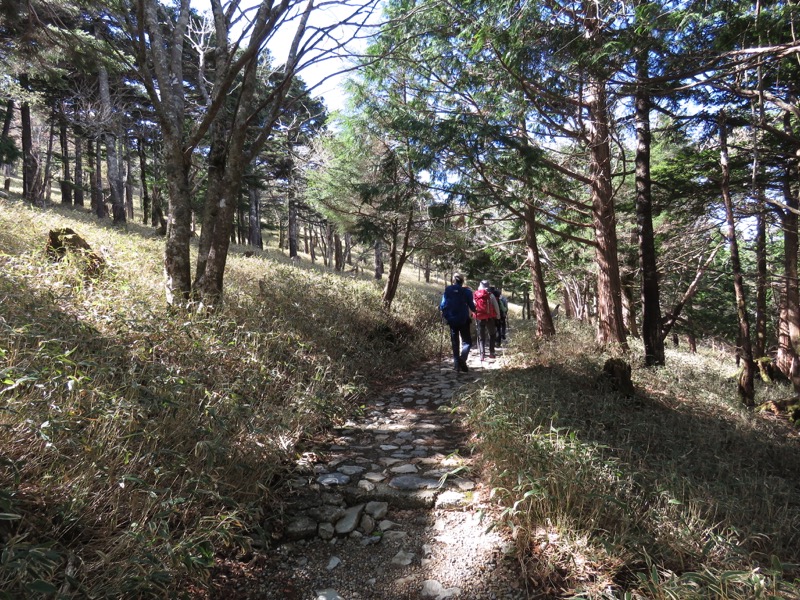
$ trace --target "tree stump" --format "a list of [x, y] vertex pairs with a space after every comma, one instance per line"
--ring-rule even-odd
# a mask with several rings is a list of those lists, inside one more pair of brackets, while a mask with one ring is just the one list
[[90, 245], [83, 238], [70, 228], [64, 228], [49, 231], [48, 240], [46, 247], [46, 253], [53, 261], [60, 261], [70, 252], [75, 253], [83, 257], [86, 261], [87, 265], [85, 271], [86, 275], [92, 277], [99, 275], [105, 266], [105, 260], [99, 255], [92, 250]]
[[610, 358], [605, 362], [600, 379], [612, 389], [625, 396], [633, 396], [635, 392], [631, 377], [631, 366], [623, 360], [619, 358]]

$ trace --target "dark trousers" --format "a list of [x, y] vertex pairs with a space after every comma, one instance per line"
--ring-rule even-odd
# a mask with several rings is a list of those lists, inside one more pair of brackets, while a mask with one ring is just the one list
[[500, 341], [505, 340], [506, 336], [506, 316], [502, 316], [496, 320], [497, 340]]
[[454, 365], [458, 368], [459, 359], [466, 361], [472, 344], [471, 327], [471, 321], [467, 320], [464, 324], [449, 324], [450, 328], [451, 342], [454, 361]]
[[478, 340], [481, 357], [481, 361], [485, 357], [487, 337], [489, 342], [489, 354], [493, 355], [495, 352], [495, 338], [496, 334], [495, 325], [495, 319], [484, 319], [482, 320], [478, 320]]

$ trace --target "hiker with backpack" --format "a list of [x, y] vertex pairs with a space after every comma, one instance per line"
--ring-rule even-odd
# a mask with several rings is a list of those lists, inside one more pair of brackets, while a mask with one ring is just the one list
[[496, 337], [496, 346], [499, 347], [506, 337], [507, 316], [508, 310], [508, 300], [502, 293], [502, 288], [493, 288], [493, 292], [498, 303], [499, 311], [499, 316], [496, 322], [496, 328], [497, 332]]
[[495, 345], [496, 327], [495, 320], [500, 316], [500, 308], [494, 295], [490, 290], [491, 285], [487, 280], [483, 280], [474, 295], [475, 311], [478, 333], [478, 338], [481, 360], [482, 362], [485, 357], [487, 334], [489, 339], [489, 359], [495, 359]]
[[468, 287], [464, 286], [465, 281], [464, 276], [459, 273], [454, 273], [452, 280], [452, 285], [446, 287], [439, 306], [443, 318], [450, 327], [451, 340], [454, 363], [454, 369], [458, 372], [468, 372], [467, 359], [472, 343], [470, 314], [475, 312], [476, 308], [473, 298], [473, 291]]

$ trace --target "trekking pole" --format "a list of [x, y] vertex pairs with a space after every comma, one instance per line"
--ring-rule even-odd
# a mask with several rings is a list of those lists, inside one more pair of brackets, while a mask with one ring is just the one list
[[439, 352], [440, 370], [442, 370], [443, 358], [443, 352], [445, 332], [445, 321], [443, 315], [440, 320], [441, 327], [440, 344]]

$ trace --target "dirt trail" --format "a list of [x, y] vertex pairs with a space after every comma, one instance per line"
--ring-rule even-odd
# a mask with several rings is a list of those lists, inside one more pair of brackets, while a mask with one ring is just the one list
[[213, 598], [249, 598], [299, 600], [419, 599], [520, 599], [528, 597], [513, 554], [513, 544], [498, 530], [487, 531], [490, 521], [489, 489], [477, 478], [467, 430], [463, 429], [449, 404], [454, 392], [465, 383], [477, 381], [487, 370], [502, 366], [502, 349], [495, 360], [481, 362], [473, 351], [468, 374], [454, 372], [451, 360], [426, 364], [395, 388], [388, 389], [367, 403], [363, 415], [334, 430], [328, 440], [306, 455], [306, 464], [286, 486], [287, 508], [279, 545], [259, 553], [249, 566], [231, 564], [229, 571], [215, 576]]

